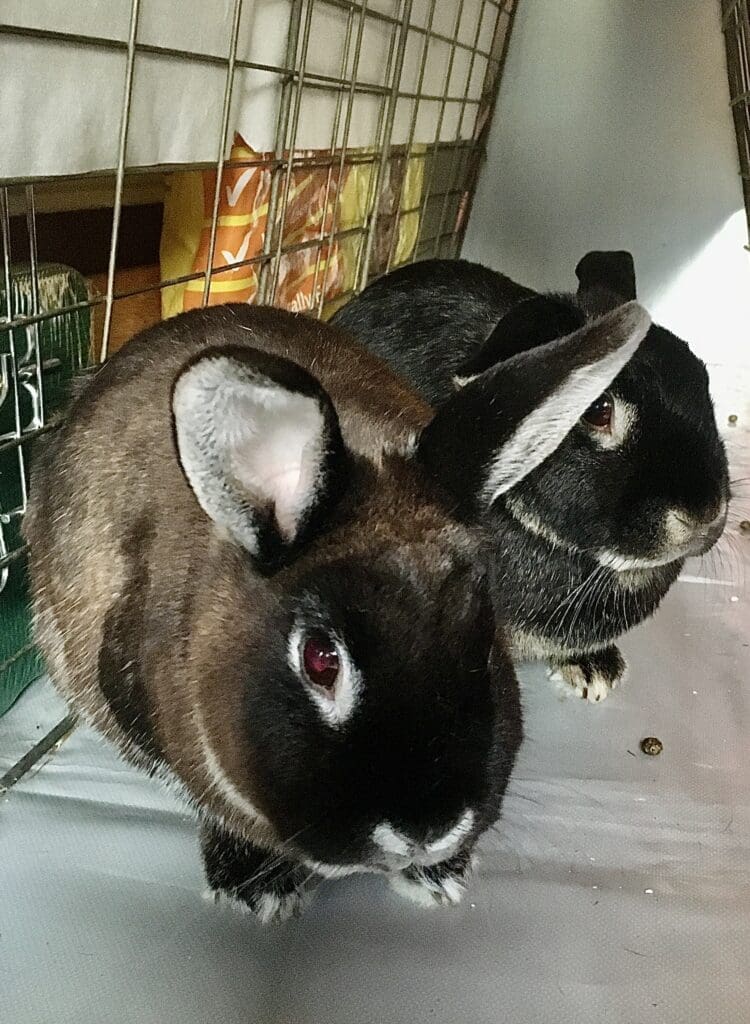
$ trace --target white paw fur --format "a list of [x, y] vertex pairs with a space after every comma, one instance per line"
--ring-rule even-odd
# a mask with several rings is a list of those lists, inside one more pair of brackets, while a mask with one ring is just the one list
[[299, 915], [308, 901], [308, 894], [302, 890], [282, 895], [266, 892], [261, 895], [255, 908], [223, 891], [214, 890], [209, 888], [203, 892], [203, 898], [218, 905], [223, 905], [246, 916], [252, 916], [261, 924], [281, 923]]
[[610, 681], [595, 671], [588, 682], [582, 669], [578, 665], [571, 664], [547, 670], [548, 678], [567, 696], [574, 695], [591, 703], [599, 703], [607, 698], [610, 692], [622, 681], [623, 677]]
[[260, 898], [256, 915], [261, 924], [280, 923], [300, 915], [307, 902], [307, 895], [300, 890], [280, 896], [270, 893], [264, 893]]
[[449, 876], [437, 882], [423, 876], [419, 878], [414, 878], [401, 874], [395, 874], [390, 878], [389, 883], [391, 887], [398, 895], [423, 908], [433, 908], [439, 906], [459, 905], [466, 891], [466, 884], [454, 876]]

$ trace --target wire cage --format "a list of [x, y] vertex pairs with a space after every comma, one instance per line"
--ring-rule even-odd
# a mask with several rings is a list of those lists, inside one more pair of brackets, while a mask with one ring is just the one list
[[0, 713], [38, 670], [28, 631], [21, 522], [27, 503], [29, 442], [53, 426], [71, 376], [106, 359], [136, 330], [192, 306], [229, 301], [266, 302], [325, 316], [374, 276], [410, 259], [459, 254], [518, 0], [361, 0], [116, 0], [70, 5], [30, 5], [23, 0], [6, 0], [0, 32], [0, 63], [5, 69], [0, 111], [4, 139], [0, 160], [0, 227], [3, 257], [0, 284], [0, 608], [3, 624], [0, 652]]
[[749, 229], [750, 227], [750, 0], [721, 0], [722, 23], [725, 39], [731, 103], [737, 139], [739, 159]]
[[730, 78], [730, 97], [737, 135], [737, 142], [748, 223], [750, 228], [750, 3], [746, 0], [721, 0], [721, 20], [726, 48], [726, 69]]

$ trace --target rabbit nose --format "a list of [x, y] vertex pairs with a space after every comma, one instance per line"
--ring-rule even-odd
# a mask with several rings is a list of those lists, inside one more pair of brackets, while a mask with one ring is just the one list
[[691, 514], [688, 519], [700, 527], [712, 528], [724, 522], [727, 514], [727, 504], [724, 500], [723, 502], [715, 502], [700, 512]]
[[727, 518], [727, 502], [715, 503], [700, 511], [688, 511], [682, 508], [670, 510], [665, 518], [665, 531], [669, 542], [674, 548], [687, 547], [692, 552], [692, 548], [700, 548], [704, 542], [711, 538], [711, 546], [722, 532]]
[[722, 534], [728, 515], [728, 502], [723, 502], [718, 509], [715, 505], [705, 512], [704, 516], [695, 517], [695, 519], [700, 525], [697, 531], [698, 535], [707, 538], [712, 537], [716, 539]]
[[689, 550], [690, 555], [702, 555], [708, 552], [716, 543], [722, 535], [727, 520], [728, 508], [726, 502], [717, 513], [715, 507], [707, 514], [701, 517], [694, 517], [693, 522], [697, 524], [695, 528]]

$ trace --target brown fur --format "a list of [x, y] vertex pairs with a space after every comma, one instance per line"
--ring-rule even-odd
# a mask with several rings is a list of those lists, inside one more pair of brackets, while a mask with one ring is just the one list
[[[25, 527], [30, 546], [36, 634], [54, 680], [65, 696], [139, 764], [179, 779], [191, 800], [255, 842], [271, 845], [275, 835], [263, 818], [243, 814], [216, 784], [200, 736], [221, 753], [221, 768], [243, 798], [255, 806], [242, 730], [241, 683], [235, 652], [262, 644], [276, 613], [274, 594], [307, 566], [306, 554], [268, 581], [252, 570], [243, 551], [220, 539], [197, 503], [179, 465], [173, 437], [171, 395], [174, 380], [185, 363], [208, 346], [245, 345], [287, 357], [313, 373], [331, 395], [348, 449], [365, 458], [354, 493], [345, 500], [339, 527], [315, 546], [315, 559], [334, 560], [345, 552], [395, 559], [418, 538], [437, 579], [450, 565], [452, 552], [473, 550], [474, 537], [449, 519], [417, 468], [403, 458], [432, 410], [378, 361], [330, 326], [270, 309], [229, 306], [206, 313], [200, 310], [165, 323], [129, 343], [76, 397], [68, 421], [40, 452], [33, 475], [31, 504]], [[357, 508], [348, 521], [347, 502]]]

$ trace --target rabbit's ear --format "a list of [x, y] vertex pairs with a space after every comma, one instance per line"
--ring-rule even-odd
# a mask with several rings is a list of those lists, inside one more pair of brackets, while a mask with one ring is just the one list
[[633, 301], [559, 339], [506, 360], [457, 391], [438, 411], [420, 436], [415, 455], [429, 471], [454, 497], [460, 510], [468, 515], [490, 505], [497, 497], [510, 489], [555, 451], [586, 409], [611, 383], [636, 350], [650, 327], [650, 317]]
[[476, 376], [498, 363], [519, 353], [527, 351], [570, 333], [581, 325], [583, 317], [570, 301], [566, 302], [553, 296], [535, 295], [516, 304], [502, 317], [480, 349], [458, 367], [454, 379], [457, 386], [463, 386]]
[[628, 251], [590, 251], [580, 261], [575, 270], [579, 283], [577, 297], [581, 308], [590, 316], [598, 316], [626, 302], [636, 299], [636, 282], [633, 256]]
[[261, 566], [271, 570], [287, 559], [321, 524], [342, 489], [347, 459], [335, 411], [327, 394], [312, 376], [291, 361], [249, 348], [233, 346], [208, 350], [184, 369], [175, 382], [172, 399], [176, 443], [181, 466], [199, 504], [221, 532], [246, 549]]

